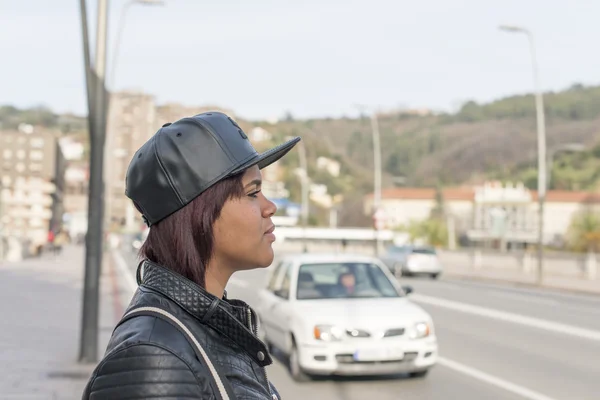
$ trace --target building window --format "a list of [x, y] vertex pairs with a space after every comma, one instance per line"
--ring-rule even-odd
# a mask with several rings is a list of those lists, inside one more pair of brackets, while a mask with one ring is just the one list
[[42, 138], [34, 138], [30, 139], [30, 146], [33, 148], [43, 148], [44, 144], [44, 139]]
[[30, 152], [29, 156], [31, 160], [34, 160], [38, 161], [43, 159], [43, 152], [39, 150], [33, 150], [35, 151], [30, 151]]
[[8, 149], [5, 149], [3, 152], [3, 157], [5, 160], [9, 160], [11, 159], [13, 154], [12, 150]]
[[16, 154], [17, 158], [21, 160], [25, 159], [25, 156], [26, 154], [24, 150], [18, 150]]
[[41, 163], [32, 163], [29, 165], [29, 169], [30, 171], [38, 173], [42, 171], [43, 167]]
[[21, 173], [25, 171], [25, 167], [24, 163], [20, 163], [22, 162], [16, 164], [15, 168], [18, 172], [22, 172]]

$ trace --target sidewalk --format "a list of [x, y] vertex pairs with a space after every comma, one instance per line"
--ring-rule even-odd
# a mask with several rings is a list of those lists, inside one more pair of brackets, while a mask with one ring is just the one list
[[[80, 399], [88, 378], [96, 365], [78, 365], [84, 259], [84, 246], [66, 246], [58, 257], [48, 254], [36, 259], [30, 259], [15, 263], [0, 263], [0, 291], [2, 298], [0, 312], [3, 318], [0, 328], [0, 392], [2, 400], [21, 399], [42, 399], [47, 400]], [[101, 275], [99, 337], [98, 358], [102, 357], [114, 325], [121, 315], [125, 298], [118, 299], [118, 290], [110, 255], [105, 253], [103, 270]]]
[[[456, 279], [480, 281], [493, 281], [506, 284], [529, 286], [533, 286], [537, 285], [536, 280], [537, 276], [535, 272], [526, 273], [513, 269], [488, 268], [484, 265], [479, 269], [475, 269], [471, 266], [445, 265], [444, 275]], [[600, 295], [600, 279], [589, 280], [577, 277], [560, 276], [548, 274], [543, 277], [543, 281], [541, 287], [549, 289]]]

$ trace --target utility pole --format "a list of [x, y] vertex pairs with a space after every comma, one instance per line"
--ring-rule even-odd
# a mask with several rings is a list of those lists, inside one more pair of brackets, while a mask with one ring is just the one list
[[373, 140], [374, 162], [374, 215], [377, 220], [375, 224], [376, 239], [375, 240], [375, 255], [379, 256], [381, 244], [380, 237], [380, 231], [381, 223], [379, 220], [383, 212], [381, 209], [381, 159], [380, 136], [377, 112], [373, 112], [371, 116], [372, 136]]
[[4, 185], [2, 181], [0, 179], [0, 261], [1, 263], [4, 259], [4, 232], [5, 230], [3, 220], [4, 213], [3, 202], [3, 193]]
[[537, 278], [537, 284], [541, 285], [543, 281], [544, 265], [544, 250], [543, 246], [544, 232], [544, 211], [547, 187], [547, 157], [544, 104], [542, 91], [539, 79], [535, 42], [533, 33], [527, 29], [522, 27], [504, 25], [499, 27], [503, 31], [515, 33], [525, 34], [528, 39], [530, 47], [530, 54], [532, 66], [533, 80], [535, 95], [537, 136], [538, 154], [538, 244], [537, 253], [538, 257]]
[[84, 61], [88, 106], [88, 124], [90, 139], [90, 179], [88, 205], [88, 229], [86, 237], [85, 272], [83, 296], [81, 335], [79, 361], [93, 363], [97, 361], [97, 356], [99, 304], [99, 284], [102, 262], [103, 240], [103, 214], [104, 200], [103, 163], [106, 134], [106, 120], [108, 105], [108, 98], [105, 83], [108, 13], [108, 0], [98, 0], [97, 30], [94, 66], [93, 71], [90, 60], [89, 39], [87, 21], [86, 0], [80, 0], [84, 54]]

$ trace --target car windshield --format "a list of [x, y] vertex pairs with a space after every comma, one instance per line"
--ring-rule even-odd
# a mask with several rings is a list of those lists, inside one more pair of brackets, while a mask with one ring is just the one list
[[381, 298], [400, 297], [401, 295], [380, 268], [376, 265], [369, 263], [321, 263], [317, 264], [305, 264], [300, 266], [299, 271], [296, 297], [298, 300], [319, 299], [355, 298]]
[[407, 251], [407, 248], [405, 247], [395, 246], [391, 246], [386, 250], [390, 253], [403, 253]]
[[435, 249], [429, 248], [416, 248], [412, 250], [412, 253], [417, 254], [435, 255], [436, 254]]

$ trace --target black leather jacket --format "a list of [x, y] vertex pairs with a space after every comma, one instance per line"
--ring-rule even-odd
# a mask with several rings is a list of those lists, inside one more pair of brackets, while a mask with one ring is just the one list
[[[268, 380], [265, 367], [271, 364], [272, 360], [265, 345], [257, 338], [257, 316], [244, 301], [216, 298], [194, 283], [168, 269], [144, 260], [143, 273], [140, 285], [127, 310], [143, 307], [158, 307], [175, 316], [184, 323], [213, 360], [231, 386], [236, 399], [271, 400], [280, 398], [278, 393]], [[148, 398], [220, 399], [207, 367], [198, 358], [191, 344], [177, 328], [168, 322], [154, 316], [141, 315], [125, 320], [114, 330], [104, 358], [95, 369], [83, 394], [84, 400]]]

